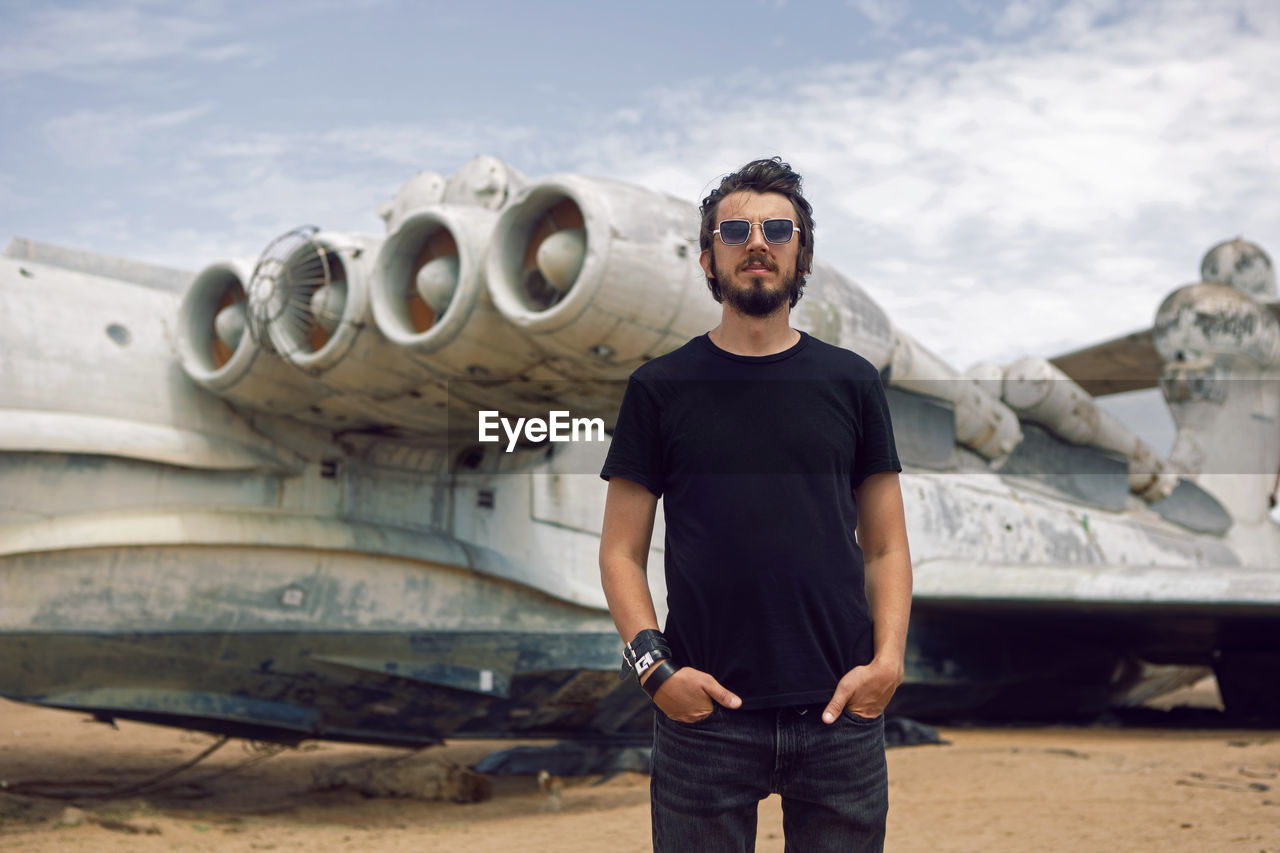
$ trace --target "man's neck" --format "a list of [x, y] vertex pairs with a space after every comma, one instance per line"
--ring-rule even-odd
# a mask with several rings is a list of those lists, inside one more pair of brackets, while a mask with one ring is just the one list
[[709, 332], [710, 341], [719, 348], [733, 354], [747, 356], [765, 356], [785, 351], [800, 341], [800, 333], [789, 326], [789, 309], [785, 306], [776, 313], [763, 317], [755, 317], [742, 314], [723, 305], [721, 324]]

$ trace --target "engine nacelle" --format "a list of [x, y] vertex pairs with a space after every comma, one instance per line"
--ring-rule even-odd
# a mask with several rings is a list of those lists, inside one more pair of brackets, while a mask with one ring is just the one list
[[262, 411], [289, 415], [321, 400], [331, 392], [292, 368], [274, 353], [263, 348], [247, 328], [247, 291], [253, 268], [251, 260], [221, 260], [209, 264], [197, 275], [184, 295], [179, 310], [177, 343], [183, 368], [193, 381], [238, 405]]
[[495, 310], [485, 282], [485, 256], [497, 214], [484, 208], [441, 205], [421, 209], [406, 217], [398, 231], [384, 242], [378, 258], [372, 296], [373, 316], [383, 335], [400, 349], [402, 356], [420, 369], [423, 383], [417, 390], [422, 406], [443, 411], [452, 406], [455, 432], [460, 423], [474, 430], [474, 411], [481, 408], [538, 415], [545, 405], [528, 410], [515, 404], [547, 357], [532, 340]]
[[371, 318], [370, 295], [375, 257], [383, 239], [367, 235], [299, 230], [284, 235], [269, 246], [258, 263], [249, 286], [249, 330], [304, 376], [325, 387], [327, 397], [291, 415], [305, 421], [346, 429], [396, 429], [438, 431], [445, 419], [442, 413], [422, 405], [417, 390], [426, 380], [425, 371], [379, 333]]
[[564, 375], [619, 380], [644, 361], [678, 346], [717, 324], [720, 307], [708, 297], [697, 260], [698, 215], [693, 205], [660, 193], [610, 180], [569, 175], [544, 179], [526, 188], [497, 221], [486, 267], [490, 292], [496, 307], [510, 322], [535, 338]]
[[373, 316], [383, 335], [423, 368], [425, 377], [439, 379], [503, 379], [521, 377], [544, 357], [526, 335], [496, 312], [485, 286], [485, 252], [498, 214], [478, 207], [440, 206], [421, 209], [405, 218], [399, 230], [385, 241], [378, 256], [376, 276], [371, 296]]
[[545, 357], [492, 309], [483, 280], [483, 259], [496, 211], [526, 179], [494, 157], [480, 157], [467, 163], [448, 181], [433, 173], [419, 173], [379, 210], [393, 235], [385, 241], [375, 236], [297, 229], [270, 243], [255, 267], [215, 265], [187, 295], [184, 310], [183, 361], [193, 379], [239, 405], [341, 430], [440, 434], [449, 426], [448, 380], [521, 377], [535, 372]]

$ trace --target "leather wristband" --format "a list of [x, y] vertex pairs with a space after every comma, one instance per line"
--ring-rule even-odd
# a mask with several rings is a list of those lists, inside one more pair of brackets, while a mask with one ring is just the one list
[[625, 644], [623, 655], [624, 661], [619, 674], [619, 679], [624, 680], [630, 674], [639, 679], [640, 674], [659, 661], [672, 658], [671, 650], [664, 636], [659, 631], [652, 629], [643, 629], [631, 641]]
[[678, 669], [669, 659], [664, 659], [653, 667], [650, 675], [643, 682], [641, 686], [652, 699], [658, 690]]

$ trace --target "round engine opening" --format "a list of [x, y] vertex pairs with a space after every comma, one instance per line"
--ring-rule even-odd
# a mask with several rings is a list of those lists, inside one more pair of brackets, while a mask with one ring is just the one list
[[500, 285], [504, 294], [493, 294], [502, 307], [535, 314], [550, 311], [563, 301], [575, 285], [587, 257], [587, 234], [583, 212], [573, 198], [553, 187], [533, 194], [525, 201], [504, 214], [505, 227], [499, 224], [500, 258]]
[[290, 260], [289, 271], [296, 281], [300, 298], [294, 302], [292, 337], [305, 345], [298, 347], [303, 351], [314, 353], [320, 351], [327, 343], [341, 321], [344, 313], [348, 285], [346, 268], [337, 254], [326, 249], [322, 244], [316, 243], [312, 252], [301, 250]]
[[245, 281], [241, 272], [230, 263], [220, 262], [206, 267], [195, 279], [184, 297], [181, 311], [183, 319], [184, 357], [188, 370], [194, 377], [215, 374], [228, 364], [244, 340], [247, 320], [247, 301]]
[[305, 360], [324, 349], [344, 321], [349, 293], [349, 272], [338, 247], [298, 230], [285, 236], [270, 245], [259, 262], [249, 288], [250, 324], [258, 335], [265, 329], [272, 346], [281, 356], [293, 360]]
[[409, 219], [385, 247], [380, 258], [380, 273], [374, 305], [380, 322], [391, 339], [406, 339], [426, 333], [439, 324], [454, 302], [460, 280], [461, 262], [457, 240], [448, 228], [437, 219], [420, 216]]

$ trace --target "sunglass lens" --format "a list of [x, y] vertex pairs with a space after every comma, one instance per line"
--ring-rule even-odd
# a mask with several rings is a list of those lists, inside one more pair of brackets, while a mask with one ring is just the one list
[[749, 236], [751, 226], [748, 220], [736, 219], [721, 221], [719, 230], [722, 242], [726, 244], [740, 244], [746, 242]]
[[794, 226], [791, 219], [766, 219], [762, 224], [762, 228], [765, 239], [772, 243], [785, 243], [790, 241], [794, 232]]

